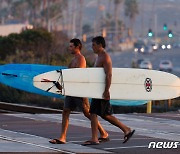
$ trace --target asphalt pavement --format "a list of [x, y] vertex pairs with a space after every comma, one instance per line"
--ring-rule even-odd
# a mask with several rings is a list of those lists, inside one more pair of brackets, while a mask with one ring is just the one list
[[[125, 144], [122, 143], [124, 135], [120, 129], [99, 118], [100, 121], [103, 126], [109, 133], [110, 141], [98, 145], [86, 146], [81, 145], [84, 141], [89, 140], [91, 136], [90, 121], [85, 118], [82, 114], [72, 114], [70, 117], [70, 123], [67, 136], [67, 144], [57, 145], [51, 144], [47, 141], [52, 138], [58, 138], [60, 134], [61, 128], [61, 114], [36, 114], [20, 113], [22, 114], [14, 113], [0, 113], [0, 153], [68, 153], [125, 153], [132, 154], [130, 153], [147, 154], [157, 154], [161, 153], [166, 154], [175, 153], [173, 154], [179, 153], [180, 147], [180, 112], [171, 112], [169, 113], [137, 114], [138, 113], [130, 114], [115, 114], [116, 117], [124, 123], [136, 131], [133, 137]], [[152, 145], [149, 149], [150, 142], [153, 142], [154, 146]]]

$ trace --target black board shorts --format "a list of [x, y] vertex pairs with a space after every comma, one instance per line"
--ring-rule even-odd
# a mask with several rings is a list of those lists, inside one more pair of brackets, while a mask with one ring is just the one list
[[65, 99], [64, 108], [69, 109], [72, 111], [76, 109], [77, 108], [80, 110], [82, 110], [83, 98], [79, 97], [66, 96]]
[[110, 106], [110, 102], [109, 100], [99, 99], [92, 99], [90, 109], [90, 113], [95, 114], [96, 114], [102, 117], [106, 115], [111, 115], [113, 114], [113, 110], [111, 104]]

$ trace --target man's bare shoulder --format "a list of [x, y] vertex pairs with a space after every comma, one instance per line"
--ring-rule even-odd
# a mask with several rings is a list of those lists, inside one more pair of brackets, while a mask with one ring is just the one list
[[79, 64], [78, 63], [79, 67], [83, 68], [86, 67], [86, 61], [85, 57], [81, 54], [80, 53], [77, 57], [77, 61]]
[[104, 60], [108, 62], [111, 61], [111, 57], [110, 56], [106, 51], [103, 57]]
[[78, 60], [82, 62], [82, 61], [86, 61], [84, 56], [81, 54], [79, 54], [77, 58]]

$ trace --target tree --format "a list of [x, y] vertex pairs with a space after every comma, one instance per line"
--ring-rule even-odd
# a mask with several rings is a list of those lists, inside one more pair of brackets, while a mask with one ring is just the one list
[[40, 0], [31, 0], [23, 1], [25, 0], [20, 0], [18, 1], [14, 1], [12, 2], [11, 13], [14, 18], [20, 20], [20, 21], [25, 22], [27, 19], [31, 24], [35, 24], [36, 26], [36, 22], [39, 12], [42, 1]]
[[[28, 21], [29, 23], [34, 25], [36, 27], [42, 27], [46, 26], [46, 28], [48, 27], [48, 23], [53, 19], [53, 22], [56, 21], [63, 16], [62, 13], [63, 10], [66, 9], [67, 5], [68, 2], [64, 0], [24, 0], [13, 1], [11, 0], [10, 3], [10, 9], [8, 10], [11, 10], [9, 14], [11, 14], [15, 20], [20, 20], [18, 21], [24, 22]], [[44, 23], [43, 21], [45, 21], [45, 25]], [[1, 13], [1, 9], [0, 11]]]
[[[28, 18], [29, 11], [28, 10], [28, 6], [26, 2], [27, 1], [20, 0], [22, 1], [18, 1], [12, 2], [11, 10], [11, 14], [15, 20], [18, 20], [22, 22], [26, 21]], [[26, 9], [26, 13], [25, 11]]]
[[129, 16], [130, 22], [131, 35], [133, 35], [133, 28], [135, 20], [137, 14], [139, 13], [137, 0], [126, 0], [124, 6], [125, 4], [125, 14], [128, 18]]
[[1, 22], [3, 25], [6, 21], [7, 20], [12, 17], [11, 14], [10, 9], [11, 11], [12, 2], [13, 4], [12, 0], [1, 0], [0, 3], [1, 1], [0, 10], [0, 14]]
[[115, 49], [118, 50], [118, 43], [119, 43], [118, 39], [119, 41], [118, 36], [118, 32], [119, 26], [118, 28], [119, 17], [120, 11], [119, 13], [120, 9], [120, 4], [124, 1], [122, 0], [114, 0], [114, 14], [115, 26], [115, 30], [114, 41]]
[[[60, 0], [54, 0], [52, 1], [48, 0], [44, 0], [43, 3], [43, 9], [40, 13], [41, 15], [41, 19], [44, 21], [46, 21], [46, 26], [49, 31], [51, 31], [51, 30], [53, 26], [56, 27], [57, 25], [57, 21], [61, 18], [63, 18], [63, 12], [68, 6], [68, 2], [63, 0], [64, 1]], [[61, 22], [61, 23], [63, 27], [63, 22]]]

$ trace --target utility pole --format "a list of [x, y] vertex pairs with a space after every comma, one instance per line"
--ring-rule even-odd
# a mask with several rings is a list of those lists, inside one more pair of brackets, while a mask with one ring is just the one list
[[94, 36], [98, 35], [100, 25], [99, 27], [100, 24], [99, 22], [100, 16], [100, 9], [99, 11], [100, 5], [100, 0], [97, 0], [97, 6], [96, 17], [94, 23]]
[[157, 39], [157, 16], [156, 9], [155, 0], [153, 0], [153, 9], [154, 23], [154, 32], [155, 36], [154, 34], [155, 38], [155, 42]]
[[72, 38], [76, 37], [76, 15], [77, 5], [77, 1], [75, 0], [73, 2], [72, 10], [74, 10], [72, 13]]
[[142, 1], [141, 4], [142, 5], [141, 8], [141, 36], [143, 39], [144, 35], [144, 1]]
[[114, 18], [115, 22], [115, 29], [114, 40], [115, 50], [118, 50], [118, 28], [119, 30], [118, 21], [119, 7], [119, 5], [115, 5], [115, 9], [113, 10], [115, 10], [114, 15], [115, 20]]
[[77, 34], [81, 39], [82, 37], [82, 33], [83, 21], [82, 23], [83, 19], [83, 4], [84, 0], [78, 0], [79, 5], [77, 6], [79, 6], [78, 11], [79, 12], [78, 16], [77, 29]]

